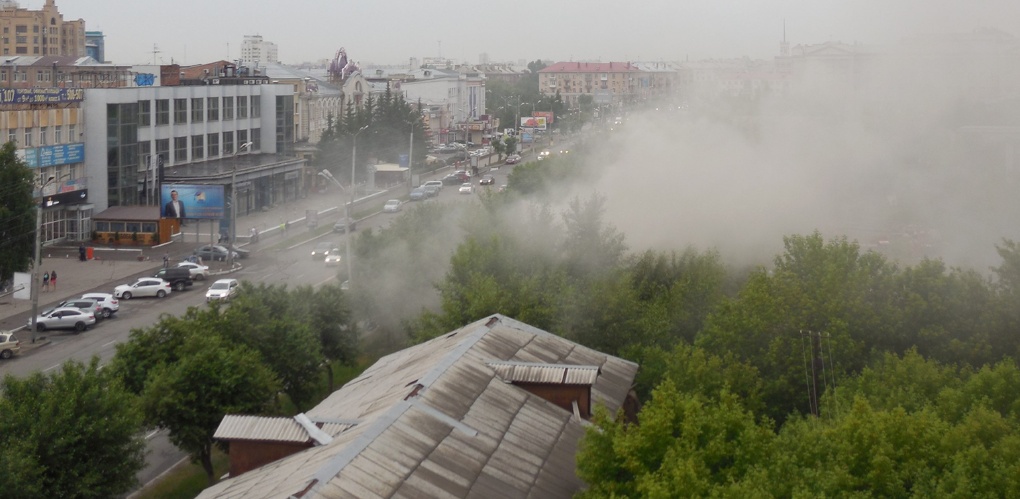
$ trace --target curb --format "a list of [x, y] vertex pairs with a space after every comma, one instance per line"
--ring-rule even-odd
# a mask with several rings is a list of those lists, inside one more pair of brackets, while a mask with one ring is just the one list
[[209, 272], [209, 276], [218, 276], [230, 274], [238, 271], [244, 269], [243, 265], [236, 264], [229, 269], [213, 272]]

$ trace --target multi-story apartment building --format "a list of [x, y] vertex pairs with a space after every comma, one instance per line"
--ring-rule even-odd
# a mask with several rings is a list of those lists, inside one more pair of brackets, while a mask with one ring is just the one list
[[408, 102], [421, 102], [428, 111], [429, 136], [437, 138], [438, 142], [443, 143], [459, 140], [464, 140], [481, 143], [484, 135], [489, 131], [490, 124], [486, 118], [485, 80], [482, 74], [475, 71], [463, 71], [444, 69], [423, 68], [409, 71], [407, 79], [400, 83], [399, 88]]
[[276, 44], [271, 42], [265, 41], [261, 35], [245, 35], [241, 47], [241, 61], [242, 65], [250, 67], [260, 67], [270, 63], [278, 63], [278, 48]]
[[543, 96], [554, 96], [558, 91], [568, 107], [576, 107], [578, 98], [582, 95], [592, 95], [595, 103], [601, 105], [614, 105], [636, 100], [641, 95], [639, 91], [641, 70], [636, 66], [628, 62], [557, 62], [539, 71], [539, 89]]
[[54, 0], [46, 0], [42, 9], [36, 11], [20, 8], [14, 0], [0, 1], [0, 52], [5, 56], [17, 55], [32, 56], [69, 56], [80, 57], [86, 55], [86, 40], [85, 21], [81, 19], [66, 22], [56, 7]]

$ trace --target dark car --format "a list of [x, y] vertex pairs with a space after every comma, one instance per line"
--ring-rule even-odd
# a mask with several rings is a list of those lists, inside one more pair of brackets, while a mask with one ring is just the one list
[[485, 175], [479, 180], [479, 185], [493, 185], [494, 183], [494, 177], [490, 175]]
[[439, 195], [440, 191], [440, 187], [436, 185], [427, 185], [422, 188], [424, 188], [426, 197], [435, 197]]
[[457, 175], [451, 173], [442, 178], [441, 180], [444, 185], [459, 185], [463, 183], [463, 180]]
[[333, 227], [333, 231], [339, 233], [345, 233], [349, 230], [353, 232], [357, 230], [357, 224], [356, 220], [350, 219], [351, 220], [344, 219], [340, 219], [335, 223]]
[[[195, 250], [195, 254], [205, 260], [212, 260], [225, 261], [231, 257], [231, 250], [226, 249], [226, 247], [215, 244], [208, 244]], [[241, 258], [241, 253], [238, 251], [234, 251], [234, 258]]]
[[409, 198], [411, 201], [415, 201], [422, 200], [426, 198], [426, 194], [424, 188], [418, 187], [410, 191]]
[[321, 260], [325, 258], [329, 252], [337, 248], [337, 245], [333, 242], [327, 241], [323, 241], [318, 243], [311, 252], [312, 259], [316, 259]]
[[159, 278], [168, 282], [175, 291], [183, 291], [185, 288], [193, 285], [190, 269], [175, 267], [160, 269], [153, 277]]

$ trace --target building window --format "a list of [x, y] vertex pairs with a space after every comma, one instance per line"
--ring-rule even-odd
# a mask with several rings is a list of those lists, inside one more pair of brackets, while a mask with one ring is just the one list
[[194, 135], [191, 137], [192, 145], [192, 161], [204, 158], [204, 135]]
[[16, 143], [17, 141], [17, 129], [11, 128], [8, 132], [8, 142], [12, 142]]
[[138, 119], [140, 127], [146, 127], [150, 126], [151, 114], [151, 101], [139, 101], [138, 103], [139, 115]]
[[250, 104], [251, 110], [251, 114], [252, 118], [259, 118], [261, 115], [260, 96], [251, 96], [251, 100]]
[[187, 122], [187, 99], [174, 99], [174, 124], [183, 124]]
[[248, 138], [247, 130], [238, 130], [237, 133], [237, 140], [238, 144], [243, 144], [247, 142], [248, 141], [247, 136]]
[[[164, 164], [169, 157], [170, 145], [170, 139], [156, 139], [156, 150], [155, 152], [158, 157], [163, 158]], [[186, 150], [186, 144], [185, 147]]]
[[219, 97], [209, 97], [208, 100], [208, 108], [207, 117], [208, 121], [219, 121]]
[[179, 164], [187, 162], [187, 137], [175, 137], [174, 140], [174, 161]]
[[169, 125], [170, 115], [170, 105], [168, 99], [161, 99], [156, 101], [156, 125]]
[[212, 133], [214, 134], [208, 134], [207, 139], [208, 156], [211, 158], [219, 156], [219, 134]]
[[48, 133], [48, 127], [40, 127], [40, 146], [44, 146], [48, 145], [47, 137]]
[[54, 128], [54, 144], [62, 144], [63, 142], [62, 126], [57, 124]]
[[24, 130], [24, 140], [23, 147], [33, 147], [33, 136], [31, 127]]
[[192, 123], [199, 123], [204, 122], [204, 98], [192, 98], [191, 101], [192, 110], [191, 113], [191, 119]]
[[234, 97], [223, 97], [223, 120], [234, 120]]
[[248, 118], [248, 100], [247, 96], [237, 96], [237, 118], [242, 119]]
[[260, 135], [261, 129], [256, 128], [251, 130], [251, 139], [252, 145], [249, 150], [255, 151], [261, 149], [261, 137]]
[[234, 151], [234, 135], [232, 131], [224, 131], [223, 134], [223, 154], [232, 154]]
[[68, 142], [80, 142], [79, 137], [76, 133], [76, 125], [72, 124], [68, 126]]

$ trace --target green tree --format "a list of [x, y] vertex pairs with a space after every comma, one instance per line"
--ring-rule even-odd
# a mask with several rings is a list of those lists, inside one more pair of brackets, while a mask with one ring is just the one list
[[0, 238], [3, 242], [0, 246], [0, 280], [10, 280], [14, 273], [28, 270], [33, 260], [35, 239], [36, 203], [34, 199], [34, 173], [16, 154], [16, 146], [14, 142], [7, 142], [0, 150], [0, 190]]
[[497, 161], [502, 161], [503, 155], [505, 153], [506, 149], [505, 143], [502, 139], [502, 135], [499, 135], [498, 137], [491, 141], [491, 143], [493, 150], [497, 155]]
[[302, 286], [295, 289], [291, 294], [293, 306], [292, 311], [295, 317], [305, 317], [307, 324], [313, 333], [318, 337], [320, 350], [325, 360], [323, 365], [327, 373], [330, 393], [334, 390], [333, 381], [334, 375], [332, 367], [333, 362], [338, 362], [344, 365], [352, 366], [356, 364], [359, 351], [359, 340], [358, 333], [346, 295], [338, 284], [332, 283], [315, 289], [310, 286]]
[[320, 385], [319, 368], [324, 358], [321, 348], [321, 339], [306, 316], [298, 316], [292, 295], [285, 285], [281, 286], [260, 284], [256, 286], [243, 281], [241, 291], [229, 306], [219, 310], [217, 329], [220, 335], [233, 344], [244, 345], [261, 354], [263, 362], [275, 373], [283, 390], [295, 406], [302, 408], [308, 404]]
[[48, 375], [38, 372], [21, 379], [8, 375], [3, 380], [0, 401], [0, 490], [8, 497], [31, 498], [67, 497], [100, 498], [112, 497], [129, 492], [136, 482], [135, 474], [144, 467], [144, 440], [140, 433], [142, 417], [135, 399], [111, 376], [101, 371], [98, 359], [94, 357], [88, 365], [72, 361], [66, 362], [58, 372]]
[[171, 364], [159, 364], [149, 374], [142, 397], [142, 401], [146, 420], [150, 425], [167, 429], [172, 443], [190, 454], [194, 462], [199, 462], [206, 472], [210, 484], [216, 482], [211, 460], [212, 445], [217, 444], [212, 437], [225, 414], [259, 414], [269, 407], [279, 386], [273, 372], [263, 363], [259, 353], [245, 346], [232, 343], [218, 336], [193, 335], [186, 343], [179, 345], [179, 360]]
[[505, 152], [508, 156], [516, 153], [519, 141], [516, 135], [510, 136], [505, 139]]

